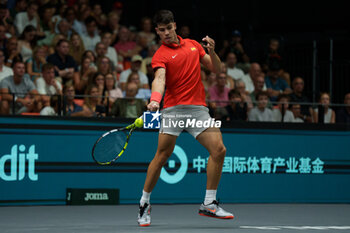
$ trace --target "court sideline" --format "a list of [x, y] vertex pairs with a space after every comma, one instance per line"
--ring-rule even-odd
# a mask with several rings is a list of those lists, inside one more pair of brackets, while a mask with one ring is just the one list
[[350, 232], [350, 204], [223, 204], [224, 208], [235, 213], [235, 220], [221, 220], [199, 216], [197, 212], [199, 205], [195, 204], [178, 205], [164, 205], [154, 204], [152, 210], [152, 225], [144, 229], [137, 226], [136, 218], [138, 206], [134, 205], [96, 206], [31, 206], [9, 207], [0, 207], [0, 223], [1, 233], [43, 233], [88, 233], [92, 232], [115, 233], [121, 232], [130, 233], [148, 232], [157, 233], [173, 232], [192, 233], [211, 233], [215, 232], [226, 233], [238, 233], [297, 232], [305, 233], [326, 232], [335, 233]]

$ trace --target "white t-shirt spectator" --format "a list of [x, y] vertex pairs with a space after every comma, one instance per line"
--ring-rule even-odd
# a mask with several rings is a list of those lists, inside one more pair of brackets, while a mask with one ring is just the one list
[[18, 34], [22, 34], [23, 31], [26, 26], [31, 25], [37, 28], [37, 20], [34, 16], [32, 20], [29, 20], [27, 12], [19, 12], [21, 13], [17, 13], [14, 23]]
[[[288, 110], [286, 110], [283, 118], [283, 122], [293, 122], [294, 118], [294, 116], [292, 112]], [[274, 117], [273, 121], [278, 122], [282, 122], [282, 115], [280, 110], [278, 109], [274, 109], [272, 110], [273, 112], [273, 117]]]
[[57, 114], [54, 109], [50, 106], [48, 106], [44, 107], [40, 112], [40, 115], [50, 116], [54, 116], [57, 115]]
[[89, 35], [83, 35], [82, 38], [84, 44], [85, 50], [88, 50], [95, 51], [95, 47], [97, 43], [99, 43], [101, 40], [100, 36], [97, 34], [95, 34], [94, 37], [90, 37]]
[[240, 69], [235, 67], [233, 68], [229, 68], [228, 66], [227, 70], [227, 74], [232, 77], [233, 77], [234, 80], [242, 79], [243, 75], [244, 77], [244, 72]]
[[[58, 93], [53, 85], [48, 85], [45, 81], [43, 77], [38, 77], [40, 78], [37, 78], [35, 83], [37, 88], [37, 90], [39, 94], [48, 95], [54, 95]], [[60, 82], [56, 80], [55, 81], [59, 89], [62, 90], [62, 86]]]
[[3, 64], [2, 71], [0, 71], [0, 81], [9, 76], [13, 75], [13, 71], [12, 68], [8, 67], [4, 65]]
[[265, 122], [269, 121], [273, 121], [273, 113], [271, 109], [267, 108], [266, 108], [262, 111], [256, 107], [254, 107], [248, 114], [248, 120], [251, 121]]

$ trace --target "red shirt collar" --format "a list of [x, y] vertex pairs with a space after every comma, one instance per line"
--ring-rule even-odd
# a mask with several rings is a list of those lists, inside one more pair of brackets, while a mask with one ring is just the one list
[[185, 44], [185, 42], [181, 37], [177, 35], [178, 41], [179, 39], [179, 44], [175, 43], [173, 43], [167, 44], [163, 42], [163, 45], [173, 48], [176, 48], [181, 46]]

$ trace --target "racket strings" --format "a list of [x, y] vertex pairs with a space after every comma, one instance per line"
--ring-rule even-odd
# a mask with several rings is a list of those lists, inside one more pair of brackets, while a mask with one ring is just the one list
[[100, 163], [107, 163], [112, 161], [116, 159], [119, 154], [123, 149], [127, 140], [128, 135], [128, 131], [115, 131], [104, 136], [99, 140], [95, 146], [93, 154], [95, 160]]

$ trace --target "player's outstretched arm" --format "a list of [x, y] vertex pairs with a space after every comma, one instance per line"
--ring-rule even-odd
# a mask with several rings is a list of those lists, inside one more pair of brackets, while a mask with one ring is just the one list
[[207, 53], [206, 55], [202, 57], [201, 62], [204, 66], [213, 72], [217, 74], [219, 74], [221, 71], [221, 63], [220, 59], [216, 53], [215, 50], [215, 41], [211, 38], [207, 36], [202, 39], [202, 40], [204, 43], [203, 47], [207, 48], [209, 55]]
[[152, 83], [152, 92], [150, 100], [150, 102], [147, 106], [148, 110], [152, 111], [156, 111], [159, 110], [160, 104], [165, 88], [165, 76], [166, 72], [165, 68], [158, 68], [155, 73], [155, 77]]

